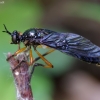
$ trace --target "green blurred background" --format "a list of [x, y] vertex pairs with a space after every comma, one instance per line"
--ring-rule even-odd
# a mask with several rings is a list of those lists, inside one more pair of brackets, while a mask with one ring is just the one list
[[[9, 52], [13, 53], [18, 49], [16, 45], [12, 45], [10, 44], [11, 40], [10, 36], [7, 34], [2, 32], [4, 29], [3, 24], [5, 24], [10, 32], [14, 30], [19, 30], [17, 31], [23, 32], [28, 29], [33, 27], [38, 28], [45, 28], [61, 32], [73, 32], [81, 35], [89, 39], [94, 43], [100, 46], [100, 1], [98, 0], [7, 0], [0, 0], [0, 32], [1, 30], [0, 39], [0, 100], [16, 100], [16, 90], [14, 84], [14, 80], [11, 72], [10, 67], [6, 60], [6, 54]], [[96, 81], [100, 81], [100, 68], [95, 66], [96, 65], [90, 65], [86, 63], [65, 55], [58, 51], [56, 51], [51, 54], [45, 57], [54, 65], [54, 68], [52, 69], [41, 68], [41, 67], [36, 68], [31, 82], [33, 93], [35, 100], [83, 100], [81, 99], [75, 99], [74, 94], [73, 93], [75, 89], [74, 90], [74, 85], [68, 85], [71, 83], [75, 84], [73, 83], [75, 82], [73, 78], [74, 75], [78, 80], [77, 76], [87, 76], [84, 74], [87, 74], [88, 78], [87, 80], [91, 79], [92, 78]], [[42, 53], [46, 51], [47, 50], [41, 49], [38, 50]], [[33, 50], [33, 53], [36, 58], [37, 56]], [[85, 80], [87, 78], [84, 78], [84, 83], [88, 82]], [[43, 60], [39, 60], [40, 63], [43, 63]], [[77, 80], [77, 83], [80, 84], [80, 81]], [[81, 93], [83, 94], [85, 98], [85, 94]], [[97, 99], [93, 99], [94, 100], [99, 100]], [[87, 99], [87, 100], [91, 100], [91, 99]], [[86, 90], [84, 91], [87, 91], [87, 87]], [[73, 86], [73, 88], [69, 88], [72, 87]]]

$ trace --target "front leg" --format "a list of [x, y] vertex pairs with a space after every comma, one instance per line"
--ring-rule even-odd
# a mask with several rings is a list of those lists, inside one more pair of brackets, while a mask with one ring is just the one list
[[[28, 56], [30, 59], [29, 58], [30, 62], [27, 62], [28, 66], [32, 65], [33, 63], [32, 62], [34, 58], [33, 59], [32, 52], [30, 45], [26, 50], [26, 47], [23, 48], [17, 51], [11, 56], [8, 58], [6, 59], [9, 60], [12, 56], [16, 56], [16, 60], [17, 59], [19, 58], [22, 59], [16, 67], [15, 68], [14, 70], [13, 68], [13, 71], [16, 70], [22, 62], [27, 61]], [[20, 55], [23, 55], [23, 56], [24, 57], [20, 58], [21, 57]], [[28, 54], [26, 53], [29, 52]], [[26, 57], [27, 55], [27, 59]], [[19, 54], [19, 55], [18, 55], [18, 54]]]
[[14, 57], [15, 56], [20, 53], [26, 50], [26, 47], [25, 47], [23, 48], [22, 48], [18, 50], [14, 53]]
[[24, 51], [25, 51], [26, 47], [22, 48], [16, 51], [13, 55], [6, 59], [8, 61], [11, 57], [15, 56], [20, 53]]

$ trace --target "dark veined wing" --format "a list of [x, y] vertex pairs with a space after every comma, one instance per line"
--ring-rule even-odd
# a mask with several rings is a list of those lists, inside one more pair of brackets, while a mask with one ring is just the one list
[[75, 57], [80, 58], [78, 59], [83, 60], [87, 62], [98, 64], [100, 63], [100, 47], [99, 47], [94, 44], [89, 40], [77, 34], [71, 33], [51, 33], [53, 34], [49, 34], [43, 37], [42, 41], [41, 39], [41, 44], [43, 44], [52, 48], [54, 48], [62, 52], [72, 56]]

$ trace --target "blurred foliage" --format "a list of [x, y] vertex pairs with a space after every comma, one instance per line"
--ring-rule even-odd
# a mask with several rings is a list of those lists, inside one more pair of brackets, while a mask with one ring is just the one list
[[[39, 21], [42, 15], [42, 11], [43, 12], [41, 7], [38, 3], [34, 1], [35, 2], [29, 1], [31, 2], [25, 1], [9, 1], [11, 2], [5, 1], [5, 3], [4, 4], [0, 4], [0, 29], [1, 31], [4, 30], [3, 24], [5, 24], [10, 32], [14, 31], [12, 30], [17, 30], [23, 32], [27, 29], [31, 28], [32, 27], [40, 27]], [[0, 69], [1, 67], [0, 74], [0, 99], [3, 100], [14, 100], [16, 98], [15, 93], [16, 95], [14, 86], [13, 77], [11, 75], [10, 68], [9, 64], [6, 61], [6, 56], [7, 52], [11, 52], [13, 53], [17, 50], [17, 46], [15, 45], [11, 45], [10, 42], [10, 36], [8, 34], [4, 33], [1, 32], [0, 41]], [[34, 73], [33, 82], [32, 82], [34, 97], [37, 100], [51, 100], [51, 96], [53, 88], [52, 84], [53, 84], [49, 76], [46, 76], [46, 74], [43, 74], [43, 68], [37, 68], [36, 73]], [[53, 60], [49, 60], [52, 61], [56, 66], [60, 67], [61, 64], [59, 64], [56, 62], [56, 58], [55, 56], [55, 61], [51, 58], [53, 57], [51, 56], [50, 55], [48, 59], [52, 59]], [[62, 58], [58, 59], [58, 62], [62, 62], [61, 61]], [[59, 51], [57, 54], [57, 51], [54, 55], [58, 54], [59, 56]], [[60, 69], [58, 68], [55, 69], [58, 69], [60, 72]], [[62, 61], [65, 62], [65, 61], [66, 60]], [[45, 71], [47, 70], [48, 71], [46, 68]], [[43, 51], [42, 49], [41, 52]], [[66, 56], [65, 57], [66, 59]], [[41, 62], [42, 64], [42, 61]]]
[[[47, 12], [55, 10], [55, 9], [52, 8], [55, 7], [60, 6], [56, 5], [62, 1], [59, 1], [55, 0], [55, 2], [47, 0], [46, 2], [41, 0], [35, 1], [37, 0], [8, 0], [10, 1], [5, 0], [3, 4], [1, 2], [0, 5], [0, 31], [4, 30], [3, 24], [5, 24], [10, 32], [14, 31], [12, 30], [17, 30], [21, 32], [23, 32], [28, 29], [33, 27], [38, 28], [43, 28], [48, 27], [49, 29], [62, 30], [62, 29], [57, 28], [57, 24], [65, 18], [65, 20], [68, 16], [71, 17], [76, 17], [85, 18], [98, 21], [100, 20], [100, 8], [99, 4], [91, 2], [86, 2], [82, 1], [82, 2], [75, 0], [77, 1], [69, 1], [65, 0], [66, 2], [67, 3], [62, 3], [65, 1], [63, 0], [61, 4], [58, 4], [62, 7], [64, 7], [61, 9], [57, 8], [58, 14], [55, 18], [53, 15], [54, 15], [54, 13], [50, 13], [50, 15], [47, 21], [45, 16]], [[62, 75], [74, 65], [75, 61], [72, 57], [67, 56], [58, 51], [56, 51], [46, 57], [54, 66], [54, 68], [52, 69], [47, 69], [39, 67], [35, 70], [32, 81], [32, 85], [33, 93], [35, 100], [52, 100], [54, 88], [53, 78], [54, 76], [58, 77], [58, 76]], [[16, 99], [16, 95], [13, 78], [11, 74], [10, 67], [8, 63], [6, 61], [6, 55], [9, 51], [10, 52], [14, 53], [17, 49], [17, 45], [11, 45], [10, 42], [10, 36], [5, 33], [1, 32], [0, 39], [0, 99], [3, 100], [14, 100]], [[54, 21], [52, 19], [52, 15], [54, 18], [55, 19], [54, 22], [58, 17], [59, 19], [58, 21], [57, 19], [56, 25], [47, 26], [46, 26], [45, 22], [48, 22], [49, 19], [50, 22]], [[40, 52], [42, 53], [46, 51], [46, 50], [39, 49]], [[63, 17], [59, 17], [61, 14], [61, 13], [66, 16]], [[42, 59], [38, 62], [43, 63]], [[35, 55], [33, 50], [33, 52], [34, 56], [38, 56], [36, 54]], [[45, 3], [48, 1], [49, 1], [49, 3]], [[43, 20], [45, 20], [44, 24], [43, 21]], [[60, 14], [58, 13], [61, 12]], [[44, 3], [44, 7], [43, 5]]]

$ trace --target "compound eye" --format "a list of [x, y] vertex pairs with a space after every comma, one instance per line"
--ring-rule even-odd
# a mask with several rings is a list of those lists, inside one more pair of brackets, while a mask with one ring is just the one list
[[12, 41], [13, 43], [17, 43], [16, 36], [17, 35], [13, 35], [12, 37]]
[[12, 43], [14, 44], [18, 44], [19, 42], [19, 33], [17, 31], [13, 31], [12, 38]]

